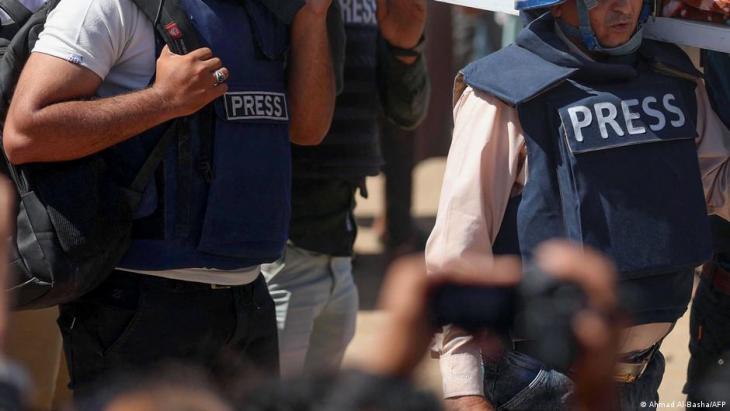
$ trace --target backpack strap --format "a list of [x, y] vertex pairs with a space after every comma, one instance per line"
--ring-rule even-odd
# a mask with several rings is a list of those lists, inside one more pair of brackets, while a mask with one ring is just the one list
[[[178, 119], [171, 125], [155, 147], [135, 179], [135, 183], [141, 184], [141, 190], [139, 186], [132, 188], [137, 192], [142, 192], [149, 181], [160, 162], [164, 159], [167, 146], [171, 143], [173, 138], [177, 138], [176, 193], [176, 211], [175, 232], [177, 237], [186, 238], [190, 230], [191, 212], [192, 173], [193, 167], [192, 146], [190, 132], [190, 121], [192, 117], [182, 119]], [[175, 54], [185, 54], [203, 46], [195, 29], [189, 19], [187, 14], [177, 0], [133, 0], [138, 7], [154, 25], [158, 34]], [[212, 157], [212, 134], [205, 133], [201, 134], [201, 161], [208, 163], [207, 158]], [[208, 109], [203, 109], [207, 114], [195, 113], [199, 119], [208, 117]]]
[[[141, 194], [145, 189], [150, 179], [153, 175], [162, 160], [165, 156], [167, 148], [172, 141], [176, 138], [180, 131], [184, 119], [176, 119], [171, 122], [160, 139], [154, 147], [141, 167], [130, 186], [134, 194]], [[136, 208], [139, 198], [131, 198], [133, 204], [129, 204]]]
[[133, 0], [136, 5], [147, 17], [154, 25], [157, 31], [165, 42], [175, 54], [186, 54], [202, 46], [194, 28], [183, 8], [176, 0]]
[[1, 9], [10, 16], [14, 23], [19, 26], [23, 24], [33, 13], [21, 3], [17, 0], [0, 0], [0, 9]]

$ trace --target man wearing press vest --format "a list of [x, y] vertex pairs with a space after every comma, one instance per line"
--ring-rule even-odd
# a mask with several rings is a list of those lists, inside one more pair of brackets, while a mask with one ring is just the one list
[[382, 112], [388, 121], [402, 128], [411, 129], [418, 126], [426, 113], [430, 88], [423, 53], [426, 0], [339, 0], [347, 39], [344, 72], [344, 91], [338, 98], [331, 130], [321, 145], [314, 147], [293, 146], [293, 167], [292, 216], [290, 227], [290, 240], [282, 259], [264, 267], [264, 274], [277, 307], [282, 374], [288, 376], [337, 369], [354, 334], [358, 305], [358, 297], [352, 274], [353, 246], [357, 230], [353, 213], [357, 188], [366, 197], [365, 177], [378, 174], [383, 163], [378, 138], [378, 117]]
[[[544, 9], [519, 35], [514, 44], [466, 67], [457, 79], [455, 95], [455, 127], [436, 223], [427, 247], [427, 262], [430, 273], [458, 270], [465, 254], [520, 254], [528, 263], [537, 244], [552, 238], [564, 238], [593, 247], [613, 259], [619, 271], [620, 302], [632, 321], [623, 333], [615, 376], [621, 410], [654, 409], [665, 364], [658, 347], [677, 319], [685, 312], [692, 291], [693, 268], [710, 258], [712, 252], [707, 212], [729, 219], [727, 130], [712, 109], [700, 74], [678, 46], [642, 39], [642, 27], [651, 11], [651, 2], [639, 0], [528, 0], [515, 2], [518, 10]], [[516, 329], [510, 337], [514, 344], [503, 354], [481, 350], [477, 343], [453, 327], [445, 329], [439, 348], [445, 395], [453, 409], [484, 410], [493, 405], [502, 409], [567, 409], [573, 385], [568, 370], [549, 369], [536, 357], [535, 341], [526, 341]]]
[[[224, 355], [274, 373], [279, 372], [274, 306], [258, 267], [279, 257], [286, 241], [289, 217], [290, 169], [290, 140], [300, 144], [318, 144], [327, 132], [334, 106], [335, 84], [325, 19], [331, 0], [272, 1], [176, 0], [204, 47], [175, 54], [157, 40], [152, 21], [130, 0], [62, 0], [51, 14], [17, 85], [4, 132], [4, 147], [9, 160], [16, 164], [73, 160], [104, 150], [121, 180], [137, 170], [160, 135], [156, 127], [179, 117], [188, 117], [188, 127], [178, 133], [136, 213], [132, 246], [107, 281], [90, 293], [62, 307], [59, 319], [72, 385], [77, 395], [108, 371], [124, 367], [147, 367], [163, 359], [189, 360], [209, 367]], [[164, 27], [175, 40], [183, 26], [171, 23]]]

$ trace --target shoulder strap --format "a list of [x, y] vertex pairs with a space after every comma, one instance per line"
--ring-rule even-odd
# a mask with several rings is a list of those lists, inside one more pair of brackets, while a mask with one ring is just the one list
[[26, 8], [23, 4], [16, 0], [0, 0], [0, 9], [1, 9], [10, 16], [14, 23], [18, 25], [22, 25], [32, 14], [32, 12]]
[[181, 5], [175, 0], [132, 0], [154, 25], [157, 31], [165, 42], [175, 54], [186, 54], [191, 51], [201, 47], [201, 43], [191, 22]]
[[646, 39], [643, 43], [639, 51], [643, 56], [649, 60], [655, 70], [660, 72], [689, 80], [696, 81], [702, 78], [703, 74], [697, 69], [692, 61], [686, 53], [678, 45]]
[[462, 72], [466, 83], [473, 88], [486, 92], [513, 106], [525, 102], [570, 77], [578, 69], [559, 66], [545, 60], [526, 49], [513, 44], [497, 52], [491, 54], [467, 66]]
[[[182, 118], [174, 121], [154, 148], [135, 178], [132, 188], [136, 193], [141, 193], [164, 158], [169, 144], [176, 138], [178, 147], [176, 179], [176, 209], [175, 234], [181, 238], [186, 238], [190, 229], [191, 212], [190, 199], [191, 195], [193, 162], [190, 131], [190, 118]], [[178, 0], [132, 0], [154, 25], [159, 35], [175, 54], [185, 54], [203, 46], [196, 31]], [[199, 119], [202, 133], [201, 138], [201, 170], [208, 181], [212, 168], [210, 164], [212, 156], [212, 135], [206, 133], [211, 125], [207, 120], [213, 121], [209, 106], [195, 114]]]
[[[185, 54], [202, 46], [193, 26], [183, 9], [177, 0], [133, 0], [143, 13], [154, 25], [157, 32], [174, 53]], [[189, 138], [185, 137], [189, 131], [187, 127], [189, 119], [181, 118], [172, 121], [138, 172], [130, 188], [137, 193], [142, 193], [157, 168], [164, 158], [168, 147], [174, 139], [179, 138], [179, 143], [189, 146]], [[192, 162], [190, 150], [184, 148], [178, 161], [187, 162]], [[190, 184], [184, 181], [177, 184], [184, 188]], [[131, 205], [136, 207], [136, 203]]]
[[168, 146], [180, 131], [181, 126], [183, 119], [176, 119], [171, 122], [156, 145], [152, 150], [135, 177], [130, 187], [135, 193], [142, 193], [145, 189], [150, 179], [165, 155]]

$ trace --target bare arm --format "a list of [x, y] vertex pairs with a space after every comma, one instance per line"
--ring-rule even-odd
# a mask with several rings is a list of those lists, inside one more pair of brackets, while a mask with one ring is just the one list
[[418, 127], [427, 114], [430, 95], [430, 84], [424, 56], [414, 57], [394, 56], [392, 50], [392, 46], [408, 49], [416, 46], [423, 35], [425, 27], [427, 5], [425, 0], [378, 0], [377, 14], [379, 27], [382, 39], [379, 43], [378, 68], [379, 90], [386, 117], [401, 128], [412, 130]]
[[8, 157], [15, 164], [72, 160], [93, 154], [132, 137], [168, 120], [193, 113], [225, 92], [227, 88], [224, 83], [215, 87], [212, 72], [221, 68], [221, 61], [213, 57], [210, 49], [198, 49], [184, 56], [174, 55], [166, 46], [157, 62], [156, 82], [150, 88], [109, 98], [92, 99], [103, 80], [92, 71], [59, 58], [37, 53], [32, 54], [22, 73], [10, 107], [3, 138], [4, 147]]
[[303, 145], [315, 145], [320, 143], [328, 132], [333, 117], [335, 102], [335, 79], [326, 23], [327, 13], [331, 0], [308, 0], [307, 4], [297, 13], [294, 19], [291, 32], [292, 44], [289, 71], [289, 87], [291, 122], [290, 129], [292, 143]]
[[[0, 178], [0, 261], [8, 262], [8, 240], [13, 234], [14, 230], [13, 226], [15, 213], [15, 193], [10, 182], [3, 177]], [[7, 264], [2, 264], [0, 267], [0, 290], [3, 290], [0, 296], [0, 353], [4, 353], [6, 332], [8, 317], [8, 308], [9, 304], [7, 291], [9, 284]]]

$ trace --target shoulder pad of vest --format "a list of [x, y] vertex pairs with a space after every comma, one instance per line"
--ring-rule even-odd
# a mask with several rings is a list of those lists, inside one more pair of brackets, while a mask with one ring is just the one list
[[560, 66], [547, 61], [526, 49], [513, 44], [472, 63], [465, 67], [462, 72], [466, 83], [473, 88], [490, 94], [513, 106], [526, 101], [570, 77], [578, 69]]
[[643, 55], [650, 60], [657, 70], [672, 75], [685, 78], [690, 78], [694, 80], [699, 79], [703, 77], [702, 73], [697, 69], [688, 55], [677, 45], [651, 40], [645, 40], [640, 50]]

